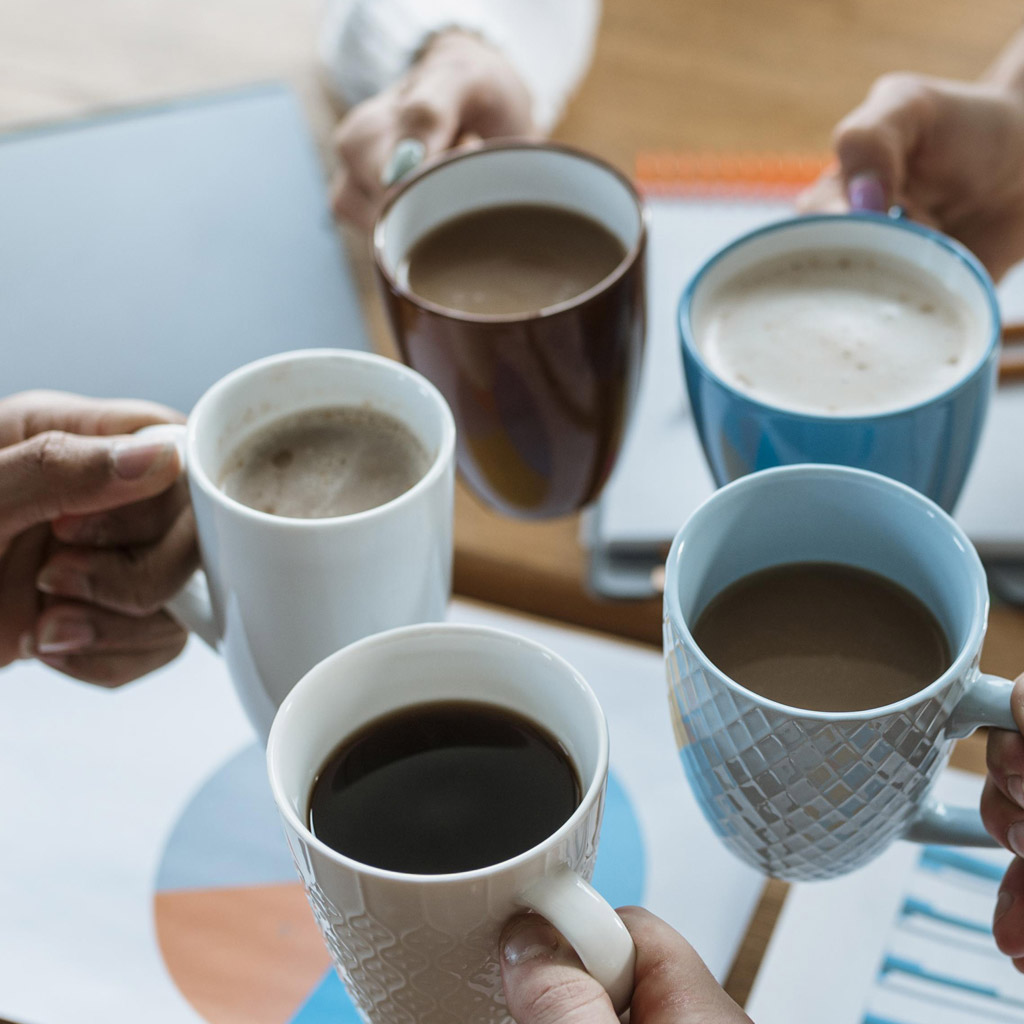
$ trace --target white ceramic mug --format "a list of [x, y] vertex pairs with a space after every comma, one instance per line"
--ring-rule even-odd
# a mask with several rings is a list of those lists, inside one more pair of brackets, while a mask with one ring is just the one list
[[[541, 645], [498, 629], [440, 623], [407, 627], [366, 638], [335, 653], [310, 671], [285, 699], [272, 726], [267, 751], [270, 784], [300, 876], [338, 972], [364, 1018], [373, 1024], [496, 1024], [509, 1020], [501, 988], [497, 941], [504, 923], [512, 914], [530, 907], [546, 916], [575, 946], [588, 970], [605, 986], [619, 1012], [628, 1005], [632, 990], [635, 951], [627, 930], [610, 906], [587, 884], [594, 868], [608, 771], [608, 733], [603, 711], [588, 684], [569, 664]], [[560, 741], [578, 771], [583, 796], [578, 807], [558, 830], [533, 848], [501, 863], [455, 874], [407, 874], [362, 864], [324, 845], [308, 828], [308, 798], [318, 770], [343, 740], [369, 722], [403, 707], [441, 700], [469, 700], [510, 708], [541, 724]]]
[[[455, 430], [450, 410], [439, 392], [423, 377], [394, 360], [355, 351], [317, 349], [279, 354], [242, 367], [215, 383], [197, 402], [185, 427], [184, 454], [205, 576], [199, 575], [166, 606], [173, 615], [223, 653], [241, 702], [258, 733], [265, 739], [279, 704], [301, 676], [322, 658], [353, 640], [400, 625], [443, 619], [450, 594]], [[225, 495], [218, 483], [223, 464], [242, 440], [277, 418], [308, 409], [365, 404], [393, 416], [408, 426], [432, 457], [428, 470], [416, 484], [393, 500], [360, 513], [321, 519], [288, 518], [257, 511]]]

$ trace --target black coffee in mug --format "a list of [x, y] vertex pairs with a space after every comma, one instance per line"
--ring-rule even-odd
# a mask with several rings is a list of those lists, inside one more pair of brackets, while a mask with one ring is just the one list
[[478, 702], [446, 701], [409, 706], [376, 719], [346, 738], [325, 761], [314, 781], [309, 801], [309, 828], [316, 837], [333, 849], [362, 863], [403, 873], [437, 874], [467, 871], [496, 864], [529, 850], [559, 829], [577, 808], [583, 794], [576, 769], [560, 742], [535, 722], [508, 709]]

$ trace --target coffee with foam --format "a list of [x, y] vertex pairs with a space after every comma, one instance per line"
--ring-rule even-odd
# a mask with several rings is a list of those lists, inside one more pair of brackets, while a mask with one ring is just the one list
[[904, 260], [861, 250], [839, 248], [785, 254], [753, 265], [722, 284], [703, 303], [694, 324], [698, 347], [708, 367], [727, 383], [757, 401], [799, 412], [825, 416], [873, 415], [905, 408], [944, 392], [967, 376], [983, 356], [987, 340], [984, 325], [968, 305], [932, 277]]

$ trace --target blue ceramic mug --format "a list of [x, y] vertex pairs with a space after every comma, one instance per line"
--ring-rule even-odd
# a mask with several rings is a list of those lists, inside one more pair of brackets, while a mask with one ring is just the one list
[[[715, 481], [719, 486], [758, 469], [795, 463], [841, 464], [878, 472], [914, 487], [949, 512], [957, 501], [976, 450], [996, 380], [1000, 322], [993, 284], [982, 266], [959, 242], [907, 220], [879, 214], [808, 216], [777, 222], [743, 236], [711, 257], [695, 275], [681, 297], [678, 318], [687, 387], [696, 427]], [[811, 413], [747, 393], [711, 368], [701, 349], [699, 332], [723, 287], [764, 260], [840, 250], [907, 264], [941, 293], [957, 299], [977, 336], [976, 358], [967, 361], [961, 376], [937, 393], [868, 413]]]
[[[697, 509], [675, 537], [666, 565], [664, 636], [672, 720], [683, 766], [704, 814], [724, 843], [740, 858], [767, 873], [793, 880], [826, 879], [862, 866], [898, 839], [965, 845], [996, 845], [985, 832], [977, 807], [949, 807], [936, 801], [930, 791], [956, 740], [983, 725], [1017, 731], [1010, 707], [1011, 681], [980, 672], [979, 659], [988, 615], [988, 595], [982, 563], [958, 524], [920, 493], [881, 475], [839, 466], [796, 465], [755, 472], [718, 490]], [[713, 598], [735, 581], [771, 566], [803, 562], [833, 562], [878, 573], [911, 592], [931, 610], [946, 636], [952, 660], [945, 672], [913, 695], [886, 706], [859, 711], [817, 711], [787, 706], [745, 688], [712, 663], [693, 639], [692, 627]]]

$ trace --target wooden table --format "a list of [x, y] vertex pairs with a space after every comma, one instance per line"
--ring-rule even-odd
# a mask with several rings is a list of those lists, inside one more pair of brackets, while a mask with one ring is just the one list
[[[556, 136], [591, 150], [630, 172], [637, 151], [650, 149], [825, 150], [834, 121], [859, 102], [876, 76], [897, 68], [966, 79], [977, 75], [1022, 20], [1018, 0], [717, 0], [606, 0], [595, 64]], [[0, 129], [269, 78], [289, 80], [301, 95], [326, 160], [334, 113], [321, 87], [311, 53], [318, 5], [312, 0], [64, 0], [6, 0], [0, 7]], [[660, 602], [613, 603], [586, 594], [575, 518], [541, 524], [507, 521], [485, 510], [462, 490], [457, 498], [455, 586], [459, 593], [655, 644], [660, 643]], [[1024, 666], [1024, 612], [999, 606], [993, 612], [983, 662], [985, 669], [1014, 677]], [[773, 881], [726, 986], [740, 1002], [746, 997], [785, 890]], [[384, 349], [388, 344], [365, 252], [365, 240], [348, 235], [372, 331]], [[982, 744], [976, 738], [958, 747], [954, 764], [984, 771]]]

